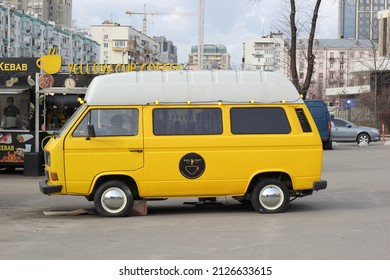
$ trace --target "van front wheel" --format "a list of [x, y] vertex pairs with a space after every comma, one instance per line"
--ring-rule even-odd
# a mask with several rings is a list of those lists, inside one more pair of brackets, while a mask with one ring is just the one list
[[117, 180], [112, 180], [104, 183], [98, 188], [94, 196], [94, 201], [95, 207], [98, 213], [103, 216], [110, 217], [119, 217], [128, 216], [133, 207], [134, 199], [132, 194], [130, 190], [124, 182]]
[[251, 195], [251, 202], [253, 207], [257, 212], [262, 213], [280, 213], [285, 211], [288, 205], [289, 201], [289, 192], [286, 186], [279, 180], [271, 178], [267, 178], [258, 182], [254, 188]]

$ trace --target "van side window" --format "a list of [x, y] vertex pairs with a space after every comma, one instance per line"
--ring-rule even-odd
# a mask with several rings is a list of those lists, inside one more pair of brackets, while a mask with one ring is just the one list
[[301, 108], [296, 108], [295, 110], [299, 121], [303, 132], [312, 132], [312, 130], [309, 122], [305, 114], [303, 109]]
[[133, 136], [138, 134], [138, 119], [139, 113], [137, 109], [98, 109], [94, 110], [91, 110], [84, 118], [73, 133], [73, 137], [85, 137], [87, 134], [88, 125], [93, 125], [95, 130], [96, 136]]
[[207, 135], [222, 134], [222, 111], [218, 108], [162, 108], [162, 109], [153, 109], [153, 131], [155, 135]]
[[289, 123], [285, 112], [283, 108], [277, 107], [258, 107], [256, 108], [233, 108], [230, 110], [231, 124], [231, 129], [233, 134], [287, 134], [291, 132], [291, 128]]

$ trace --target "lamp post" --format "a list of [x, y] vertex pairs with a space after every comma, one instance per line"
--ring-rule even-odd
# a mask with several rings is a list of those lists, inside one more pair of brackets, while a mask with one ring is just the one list
[[126, 49], [122, 49], [122, 64], [124, 64], [124, 56], [127, 52]]
[[347, 100], [348, 110], [348, 121], [351, 121], [351, 100], [349, 99]]

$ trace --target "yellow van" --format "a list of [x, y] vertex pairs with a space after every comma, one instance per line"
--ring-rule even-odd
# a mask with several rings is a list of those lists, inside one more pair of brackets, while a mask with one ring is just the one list
[[259, 213], [277, 213], [285, 211], [291, 199], [304, 196], [326, 188], [327, 182], [321, 179], [323, 150], [320, 136], [309, 111], [295, 88], [287, 78], [280, 74], [270, 72], [250, 71], [148, 71], [114, 74], [96, 77], [89, 86], [83, 104], [60, 130], [49, 140], [44, 149], [46, 180], [39, 183], [41, 192], [48, 195], [56, 194], [85, 196], [89, 200], [93, 200], [98, 213], [104, 216], [128, 216], [135, 200], [162, 199], [178, 197], [210, 198], [230, 196], [243, 203], [249, 202]]

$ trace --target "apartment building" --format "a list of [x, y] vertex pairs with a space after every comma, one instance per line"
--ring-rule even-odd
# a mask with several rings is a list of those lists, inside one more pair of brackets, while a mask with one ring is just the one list
[[[222, 45], [210, 44], [205, 44], [203, 47], [203, 61], [204, 69], [220, 69], [227, 70], [231, 68], [231, 57], [227, 50], [226, 46]], [[191, 46], [191, 52], [189, 55], [189, 69], [195, 69], [198, 64], [198, 46]]]
[[90, 28], [90, 32], [93, 40], [97, 41], [100, 45], [100, 63], [105, 64], [109, 63], [116, 64], [120, 63], [125, 64], [133, 64], [154, 63], [158, 62], [158, 51], [159, 47], [157, 42], [152, 38], [129, 26], [109, 21], [106, 21], [99, 25], [92, 25]]
[[[99, 58], [99, 44], [91, 39], [84, 33], [79, 33], [71, 29], [61, 28], [51, 22], [47, 22], [32, 16], [20, 12], [14, 9], [9, 9], [9, 6], [0, 4], [0, 57], [39, 57], [47, 53], [49, 49], [56, 48], [57, 52], [62, 55], [62, 64], [75, 63], [95, 63]], [[8, 18], [8, 11], [10, 15]]]
[[17, 10], [23, 13], [31, 15], [44, 21], [50, 21], [55, 22], [56, 26], [63, 27], [71, 27], [72, 19], [72, 0], [9, 0]]
[[246, 39], [243, 45], [243, 51], [242, 68], [248, 70], [276, 71], [284, 71], [285, 59], [285, 45], [282, 33], [270, 33], [269, 35], [258, 38], [254, 38]]
[[[370, 82], [368, 76], [358, 75], [351, 70], [358, 63], [362, 63], [366, 60], [372, 58], [377, 51], [377, 45], [369, 40], [341, 39], [316, 39], [314, 45], [315, 64], [310, 87], [307, 97], [312, 97], [321, 98], [325, 97], [325, 88], [349, 87], [353, 86], [368, 85]], [[297, 47], [297, 67], [300, 83], [304, 83], [307, 67], [306, 55], [307, 49], [307, 40], [299, 40]]]

